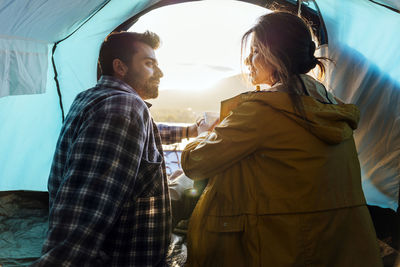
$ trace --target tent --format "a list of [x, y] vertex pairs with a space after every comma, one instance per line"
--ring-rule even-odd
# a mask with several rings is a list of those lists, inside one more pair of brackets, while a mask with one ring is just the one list
[[[112, 30], [126, 30], [142, 15], [152, 9], [167, 5], [188, 2], [184, 0], [82, 0], [57, 1], [37, 0], [2, 0], [0, 6], [0, 196], [0, 260], [6, 258], [34, 258], [40, 249], [18, 253], [10, 240], [17, 240], [9, 234], [18, 230], [3, 225], [4, 220], [17, 215], [15, 203], [31, 207], [44, 207], [46, 202], [47, 180], [56, 142], [64, 118], [75, 96], [80, 92], [93, 86], [96, 82], [97, 58], [101, 42]], [[400, 169], [400, 68], [397, 64], [400, 60], [400, 37], [398, 33], [400, 26], [400, 3], [395, 0], [318, 0], [314, 1], [288, 0], [251, 0], [243, 1], [267, 7], [275, 2], [294, 11], [299, 9], [316, 23], [316, 32], [322, 44], [319, 50], [320, 54], [333, 59], [335, 63], [328, 66], [328, 73], [325, 85], [344, 101], [356, 104], [361, 108], [361, 121], [355, 135], [362, 170], [363, 186], [368, 204], [386, 209], [390, 215], [398, 210]], [[44, 228], [35, 223], [38, 231], [43, 235]], [[29, 201], [17, 202], [21, 197], [27, 197]], [[40, 215], [40, 209], [32, 208]], [[39, 239], [30, 242], [41, 243]]]

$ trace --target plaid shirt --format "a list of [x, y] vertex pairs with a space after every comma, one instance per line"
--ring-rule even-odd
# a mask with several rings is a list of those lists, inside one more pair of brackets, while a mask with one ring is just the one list
[[[147, 105], [131, 87], [119, 80], [109, 76], [103, 76], [96, 86], [79, 94], [74, 101], [61, 131], [54, 157], [48, 184], [50, 199], [49, 228], [47, 238], [44, 244], [41, 258], [36, 262], [35, 266], [164, 266], [170, 237], [170, 204], [160, 137], [157, 128], [150, 115]], [[172, 132], [172, 136], [178, 135]]]
[[[186, 134], [188, 133], [185, 129], [189, 127], [183, 126], [174, 126], [162, 124], [157, 124], [157, 125], [161, 138], [163, 144], [170, 144], [180, 142], [183, 138], [187, 138]], [[185, 130], [182, 129], [184, 128]], [[182, 133], [184, 132], [185, 134]]]

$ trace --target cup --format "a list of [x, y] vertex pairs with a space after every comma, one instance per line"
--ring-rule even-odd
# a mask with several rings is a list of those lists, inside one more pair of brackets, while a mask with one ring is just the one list
[[204, 112], [204, 116], [205, 124], [207, 124], [207, 126], [211, 127], [218, 121], [220, 116], [219, 113], [215, 112]]

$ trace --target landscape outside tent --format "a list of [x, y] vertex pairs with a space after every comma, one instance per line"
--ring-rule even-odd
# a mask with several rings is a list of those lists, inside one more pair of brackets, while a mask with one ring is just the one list
[[[245, 91], [252, 90], [251, 86], [246, 82], [242, 73], [242, 66], [240, 58], [240, 40], [242, 35], [255, 21], [260, 14], [265, 14], [266, 9], [250, 4], [239, 2], [230, 2], [228, 8], [225, 1], [206, 1], [198, 3], [187, 3], [164, 7], [150, 12], [142, 17], [129, 30], [141, 32], [148, 30], [153, 31], [160, 35], [162, 42], [161, 47], [156, 51], [160, 66], [164, 73], [160, 86], [160, 93], [158, 98], [150, 101], [153, 105], [151, 111], [155, 121], [164, 122], [192, 123], [205, 111], [219, 112], [220, 101]], [[221, 24], [221, 16], [224, 12], [224, 17]], [[205, 15], [208, 19], [204, 20]]]
[[190, 123], [193, 122], [206, 111], [219, 113], [220, 105], [220, 101], [229, 98], [238, 94], [252, 89], [252, 87], [247, 84], [241, 74], [240, 74], [220, 80], [220, 81], [213, 86], [202, 91], [168, 90], [161, 90], [158, 99], [151, 100], [152, 105], [151, 111], [153, 116], [156, 121], [167, 122]]

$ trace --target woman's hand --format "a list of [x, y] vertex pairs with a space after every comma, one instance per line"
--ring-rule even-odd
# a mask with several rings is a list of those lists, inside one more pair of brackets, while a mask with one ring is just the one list
[[210, 112], [205, 112], [203, 117], [201, 117], [196, 121], [197, 129], [197, 133], [200, 134], [204, 132], [208, 132], [213, 130], [216, 125], [220, 122], [219, 119], [219, 115], [218, 113]]

